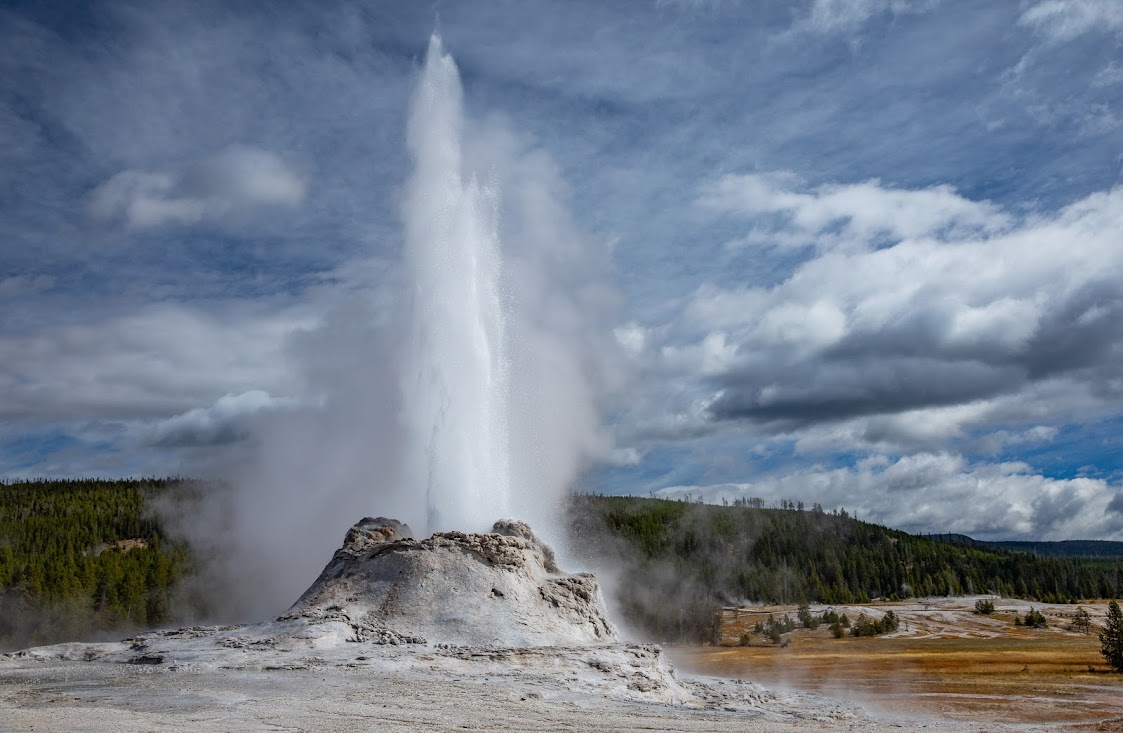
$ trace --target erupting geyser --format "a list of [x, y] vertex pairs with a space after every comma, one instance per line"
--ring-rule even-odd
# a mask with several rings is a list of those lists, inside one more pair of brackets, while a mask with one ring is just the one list
[[239, 559], [222, 573], [236, 580], [229, 604], [238, 615], [253, 616], [274, 611], [303, 589], [330, 537], [363, 513], [380, 512], [402, 518], [422, 537], [440, 531], [486, 532], [497, 519], [514, 517], [530, 522], [544, 539], [558, 545], [562, 526], [555, 515], [586, 461], [608, 455], [611, 441], [600, 425], [600, 408], [614, 383], [614, 290], [601, 276], [610, 269], [606, 251], [583, 237], [565, 208], [565, 183], [546, 152], [531, 148], [500, 121], [473, 122], [465, 113], [457, 66], [434, 35], [411, 97], [405, 137], [413, 168], [401, 194], [402, 259], [396, 275], [340, 301], [345, 307], [326, 316], [321, 326], [295, 336], [293, 354], [307, 381], [306, 405], [260, 418], [251, 450], [234, 462], [234, 501], [216, 495], [205, 508], [215, 521], [176, 513], [191, 539]]
[[[367, 518], [355, 525], [317, 581], [280, 620], [297, 622], [297, 628], [342, 629], [352, 640], [396, 644], [446, 643], [527, 646], [613, 643], [617, 638], [605, 615], [596, 578], [591, 574], [566, 574], [556, 564], [553, 552], [521, 521], [494, 519], [511, 515], [514, 466], [511, 431], [514, 420], [510, 355], [511, 298], [504, 291], [504, 265], [500, 238], [498, 185], [466, 170], [462, 145], [464, 122], [461, 85], [455, 64], [434, 34], [411, 106], [406, 140], [415, 166], [403, 203], [408, 328], [406, 352], [399, 366], [403, 424], [407, 432], [404, 478], [408, 486], [424, 490], [428, 539], [415, 541], [409, 528], [396, 520]], [[540, 492], [539, 486], [519, 486], [523, 491]]]
[[428, 529], [482, 530], [498, 517], [510, 516], [511, 467], [509, 437], [510, 403], [508, 346], [498, 222], [498, 191], [463, 169], [461, 142], [463, 121], [461, 84], [454, 60], [443, 52], [439, 37], [431, 37], [422, 76], [412, 101], [407, 140], [416, 167], [407, 189], [404, 210], [406, 267], [411, 283], [409, 349], [402, 368], [403, 421], [409, 434], [406, 479], [414, 486], [425, 488]]

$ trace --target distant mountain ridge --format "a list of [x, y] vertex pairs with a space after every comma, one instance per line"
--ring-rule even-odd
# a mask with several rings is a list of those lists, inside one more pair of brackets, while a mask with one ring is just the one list
[[1074, 540], [1052, 541], [1026, 540], [1000, 540], [994, 541], [978, 540], [963, 534], [932, 534], [927, 536], [942, 542], [981, 548], [993, 548], [1025, 553], [1038, 556], [1049, 557], [1096, 559], [1123, 559], [1123, 542], [1100, 540]]

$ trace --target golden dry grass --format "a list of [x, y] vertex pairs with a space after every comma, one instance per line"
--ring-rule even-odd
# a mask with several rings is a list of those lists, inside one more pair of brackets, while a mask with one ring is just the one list
[[[883, 707], [900, 713], [931, 714], [971, 721], [1031, 722], [1086, 726], [1101, 730], [1120, 729], [1111, 721], [1123, 719], [1123, 675], [1109, 674], [1100, 653], [1098, 637], [1064, 631], [1071, 607], [1045, 607], [1052, 629], [1036, 630], [1013, 627], [1013, 612], [1009, 609], [987, 618], [971, 613], [973, 601], [954, 604], [954, 599], [936, 604], [879, 604], [874, 611], [892, 607], [909, 625], [909, 632], [887, 637], [834, 639], [826, 628], [792, 632], [789, 645], [781, 648], [753, 635], [751, 645], [681, 648], [672, 651], [677, 664], [687, 670], [704, 674], [749, 679], [767, 686], [789, 686]], [[726, 613], [723, 626], [725, 643], [734, 644], [760, 617], [743, 611]], [[863, 609], [838, 608], [853, 619]], [[1102, 609], [1086, 604], [1094, 616], [1102, 616]], [[789, 609], [764, 609], [780, 613]]]

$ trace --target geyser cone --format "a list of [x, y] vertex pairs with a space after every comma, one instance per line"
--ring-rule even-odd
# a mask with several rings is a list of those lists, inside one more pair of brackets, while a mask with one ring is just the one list
[[510, 514], [509, 389], [505, 307], [501, 288], [502, 266], [497, 217], [498, 193], [462, 170], [461, 139], [463, 125], [462, 92], [456, 66], [433, 35], [420, 82], [412, 100], [407, 142], [415, 164], [404, 207], [406, 266], [412, 282], [409, 347], [402, 375], [403, 421], [410, 434], [407, 478], [426, 490], [429, 530], [452, 528], [483, 529], [495, 517]]
[[608, 621], [594, 574], [568, 574], [557, 568], [552, 551], [538, 539], [524, 522], [498, 521], [490, 534], [443, 532], [419, 542], [409, 537], [409, 529], [396, 521], [367, 518], [352, 527], [340, 548], [315, 582], [281, 619], [306, 621], [339, 629], [351, 640], [390, 643], [446, 643], [512, 647], [615, 643], [616, 634]]

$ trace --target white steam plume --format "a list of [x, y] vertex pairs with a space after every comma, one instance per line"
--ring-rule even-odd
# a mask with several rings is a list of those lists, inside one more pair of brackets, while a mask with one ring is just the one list
[[408, 321], [412, 325], [406, 341], [401, 379], [403, 399], [402, 416], [407, 432], [407, 483], [426, 490], [429, 529], [482, 530], [510, 512], [509, 391], [506, 310], [500, 288], [502, 261], [499, 245], [497, 192], [463, 170], [461, 151], [463, 120], [459, 75], [452, 59], [443, 53], [439, 38], [432, 36], [422, 77], [413, 98], [407, 140], [415, 167], [403, 209], [406, 266], [411, 286]]
[[372, 282], [366, 294], [334, 309], [318, 328], [303, 332], [291, 344], [290, 357], [305, 379], [303, 394], [286, 395], [297, 408], [261, 414], [237, 453], [208, 469], [230, 479], [233, 491], [190, 512], [178, 511], [182, 529], [197, 546], [212, 548], [214, 581], [221, 583], [228, 618], [255, 618], [284, 609], [311, 583], [350, 525], [365, 515], [393, 516], [409, 523], [417, 533], [451, 528], [479, 532], [504, 515], [525, 519], [548, 540], [560, 545], [559, 505], [588, 460], [607, 457], [612, 444], [600, 426], [600, 412], [622, 379], [612, 330], [622, 303], [608, 282], [609, 250], [581, 236], [566, 208], [567, 189], [549, 155], [530, 149], [500, 121], [477, 123], [463, 115], [461, 85], [455, 65], [433, 36], [412, 102], [407, 138], [415, 168], [405, 191], [402, 213], [405, 235], [400, 285]]

